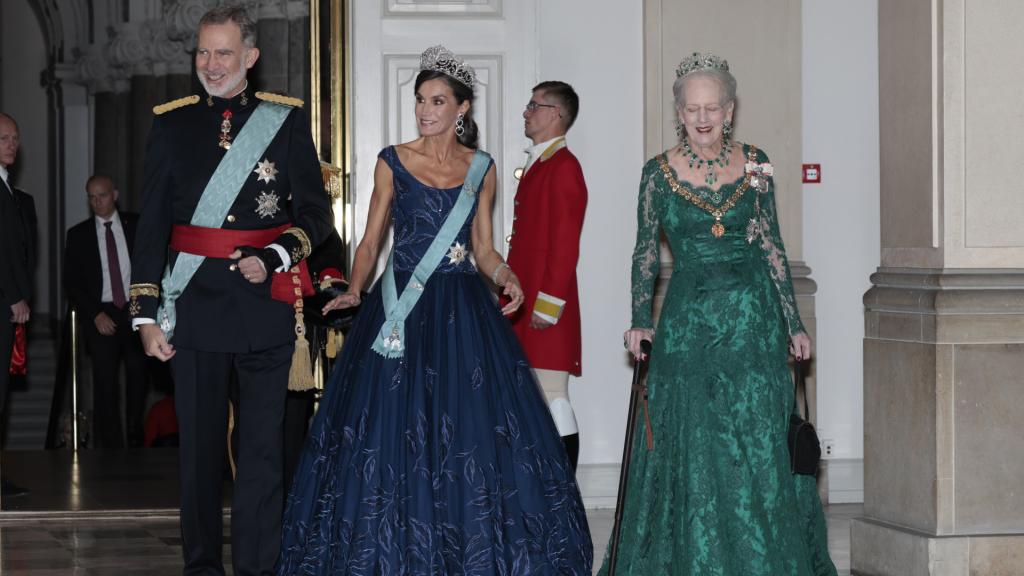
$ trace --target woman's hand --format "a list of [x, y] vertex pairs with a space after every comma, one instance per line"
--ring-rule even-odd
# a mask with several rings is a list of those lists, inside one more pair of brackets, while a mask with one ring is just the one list
[[359, 293], [350, 291], [335, 297], [326, 304], [322, 310], [322, 314], [326, 315], [329, 311], [337, 309], [344, 309], [358, 306], [361, 302], [361, 297]]
[[507, 315], [511, 314], [517, 310], [522, 304], [524, 300], [524, 295], [517, 276], [509, 268], [507, 276], [504, 281], [502, 293], [511, 300], [502, 309], [502, 314]]
[[633, 356], [636, 361], [647, 360], [647, 355], [643, 353], [640, 344], [642, 340], [647, 340], [653, 343], [654, 335], [654, 330], [647, 328], [632, 328], [623, 333], [623, 342], [625, 347]]
[[789, 353], [794, 356], [797, 361], [800, 361], [809, 359], [811, 354], [811, 341], [808, 335], [804, 331], [790, 336]]

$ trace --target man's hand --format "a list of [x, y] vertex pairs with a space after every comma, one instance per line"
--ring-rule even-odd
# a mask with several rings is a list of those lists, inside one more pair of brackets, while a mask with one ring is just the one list
[[23, 299], [11, 305], [10, 307], [12, 311], [11, 322], [18, 324], [23, 324], [29, 321], [30, 317], [30, 308], [26, 300]]
[[256, 284], [264, 282], [267, 278], [268, 273], [262, 260], [256, 256], [248, 256], [242, 259], [242, 251], [237, 249], [228, 256], [232, 259], [239, 260], [238, 269], [244, 278], [250, 282]]
[[101, 311], [94, 319], [94, 324], [101, 335], [107, 336], [111, 336], [115, 334], [117, 326], [115, 322], [105, 312]]
[[529, 326], [532, 329], [539, 330], [543, 330], [552, 326], [553, 324], [534, 313], [532, 314], [530, 319]]
[[146, 354], [165, 362], [175, 355], [175, 350], [167, 341], [162, 330], [155, 324], [145, 324], [138, 326], [143, 348]]

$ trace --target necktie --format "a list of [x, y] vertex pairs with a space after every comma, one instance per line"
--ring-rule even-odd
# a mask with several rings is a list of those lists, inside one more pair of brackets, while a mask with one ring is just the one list
[[118, 253], [112, 228], [112, 222], [104, 222], [108, 268], [113, 302], [117, 308], [123, 308], [126, 302], [126, 300], [120, 268]]

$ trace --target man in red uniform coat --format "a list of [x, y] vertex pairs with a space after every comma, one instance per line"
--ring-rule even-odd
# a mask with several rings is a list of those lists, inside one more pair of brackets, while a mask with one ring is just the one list
[[524, 112], [525, 134], [533, 143], [516, 193], [513, 230], [509, 240], [508, 264], [520, 278], [525, 296], [524, 306], [512, 317], [513, 326], [546, 397], [551, 413], [575, 470], [579, 449], [578, 427], [568, 396], [568, 375], [581, 375], [580, 311], [576, 273], [581, 233], [587, 201], [587, 189], [579, 162], [566, 146], [565, 135], [574, 122], [578, 112], [579, 99], [572, 87], [564, 82], [548, 81], [537, 85]]

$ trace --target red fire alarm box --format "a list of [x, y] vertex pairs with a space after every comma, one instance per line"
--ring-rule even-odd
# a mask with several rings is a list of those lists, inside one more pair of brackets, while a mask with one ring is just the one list
[[821, 183], [821, 171], [820, 164], [803, 164], [802, 167], [803, 178], [802, 179], [803, 183]]

